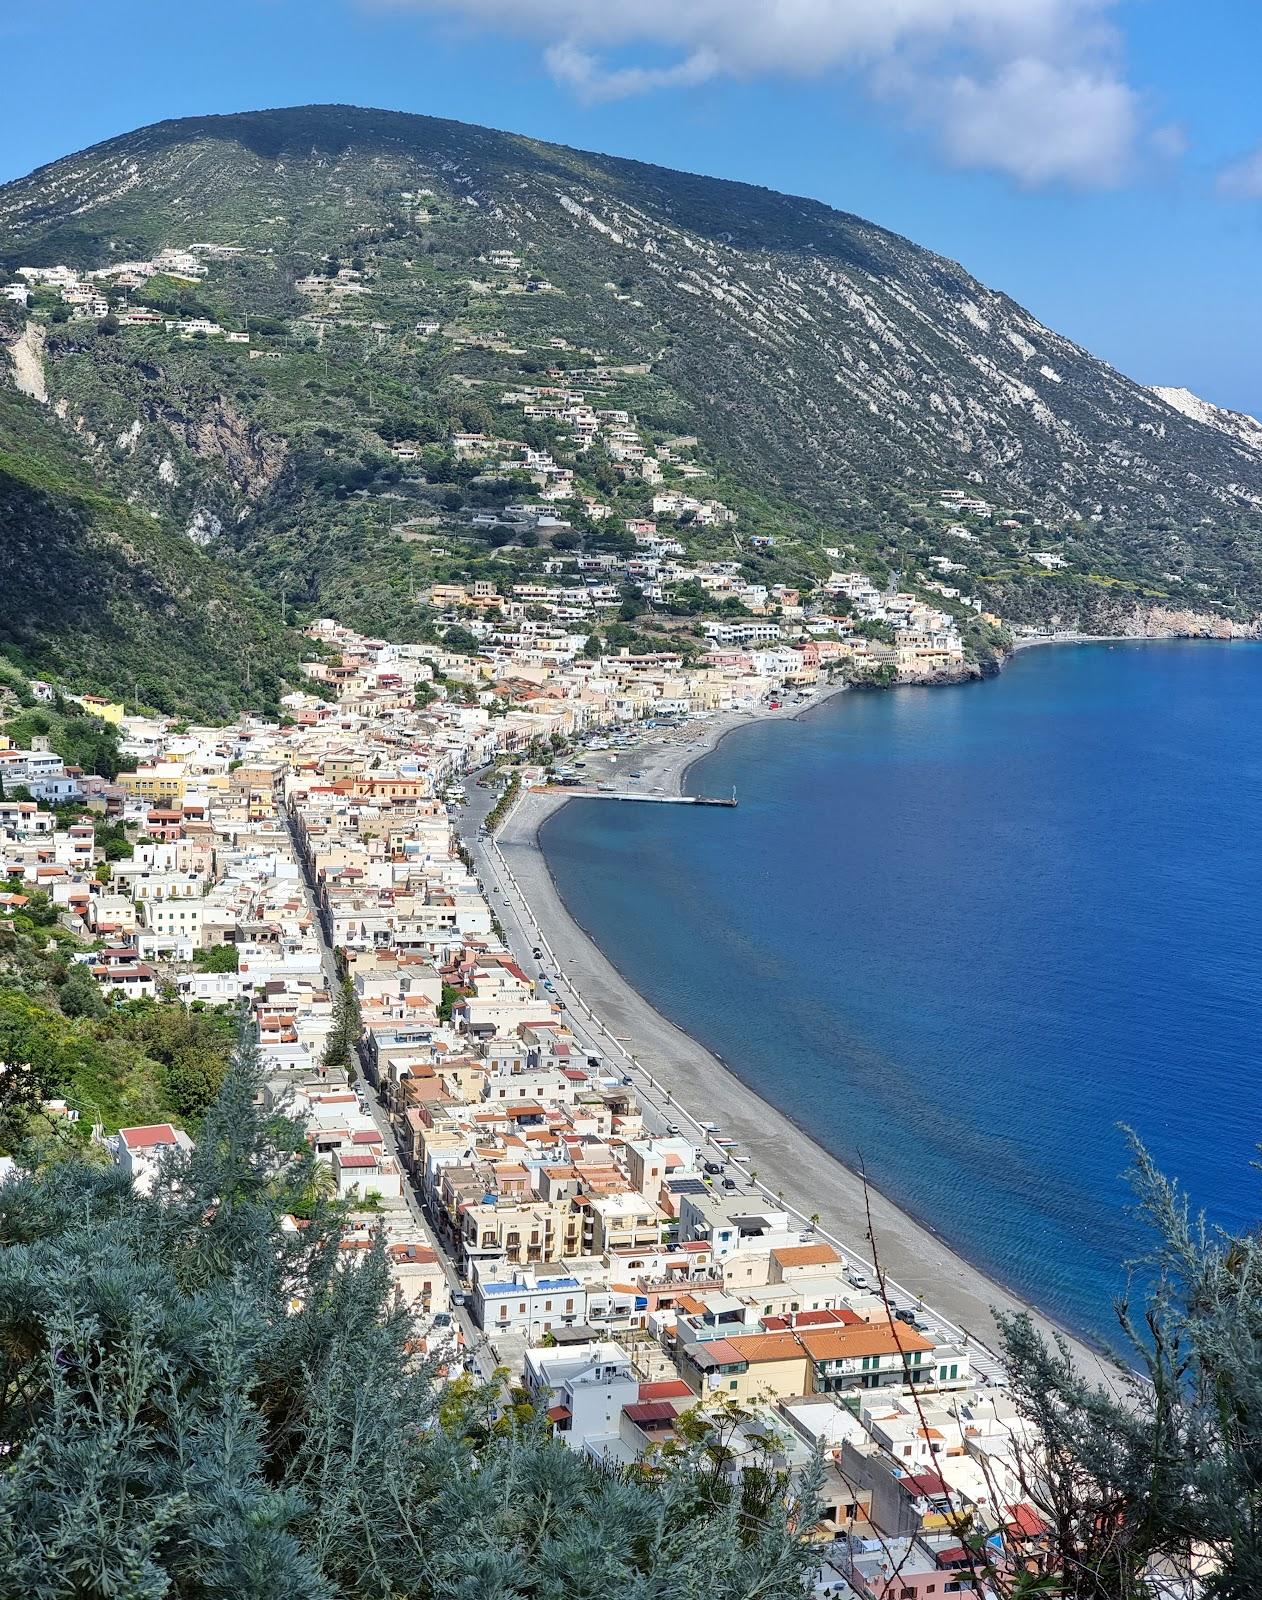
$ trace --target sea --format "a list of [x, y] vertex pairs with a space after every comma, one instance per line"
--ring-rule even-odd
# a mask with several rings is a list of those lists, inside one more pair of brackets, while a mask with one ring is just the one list
[[689, 792], [738, 796], [736, 810], [573, 801], [546, 823], [541, 844], [569, 910], [642, 994], [844, 1162], [863, 1162], [875, 1185], [986, 1271], [1075, 1331], [1101, 1343], [1119, 1343], [1114, 1304], [1151, 1245], [1126, 1176], [1135, 1136], [1215, 1226], [1239, 1230], [1262, 1218], [1262, 1013], [1262, 644], [1194, 642], [1063, 645], [1020, 652], [996, 679], [957, 686], [843, 693], [793, 721], [762, 721], [734, 731], [687, 773]]

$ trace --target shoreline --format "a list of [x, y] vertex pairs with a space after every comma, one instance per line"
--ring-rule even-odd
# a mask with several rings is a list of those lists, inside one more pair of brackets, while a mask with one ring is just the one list
[[1003, 658], [1004, 663], [1023, 650], [1044, 646], [1098, 644], [1201, 643], [1258, 643], [1257, 635], [1245, 633], [1202, 633], [1186, 631], [1133, 634], [1097, 634], [1064, 633], [1041, 636], [1014, 637], [1011, 648]]
[[[1028, 1312], [1045, 1336], [1066, 1338], [1077, 1365], [1092, 1378], [1117, 1390], [1119, 1373], [1107, 1357], [962, 1256], [934, 1230], [892, 1201], [860, 1176], [760, 1094], [715, 1054], [652, 1006], [581, 927], [560, 896], [539, 839], [541, 827], [576, 796], [527, 792], [508, 816], [486, 854], [498, 858], [527, 918], [559, 967], [558, 984], [575, 1011], [590, 1017], [624, 1057], [639, 1086], [642, 1075], [653, 1090], [665, 1089], [671, 1112], [700, 1131], [697, 1110], [709, 1111], [738, 1143], [745, 1172], [757, 1171], [759, 1188], [797, 1213], [807, 1227], [812, 1214], [821, 1218], [816, 1234], [869, 1264], [872, 1250], [864, 1250], [868, 1204], [883, 1274], [911, 1301], [922, 1300], [949, 1328], [969, 1334], [971, 1346], [993, 1352], [998, 1342], [992, 1310]], [[634, 758], [646, 786], [678, 794], [691, 767], [739, 728], [776, 717], [796, 721], [845, 690], [844, 684], [817, 689], [804, 705], [787, 705], [774, 712], [728, 713], [701, 726], [650, 737], [618, 758]], [[996, 1371], [999, 1361], [992, 1354], [985, 1365]]]

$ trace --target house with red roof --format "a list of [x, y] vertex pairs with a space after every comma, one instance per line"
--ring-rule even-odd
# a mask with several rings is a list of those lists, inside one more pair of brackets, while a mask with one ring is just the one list
[[177, 1151], [192, 1149], [192, 1142], [186, 1133], [169, 1123], [124, 1128], [109, 1142], [115, 1164], [130, 1177], [134, 1188], [141, 1194], [150, 1194], [159, 1175], [163, 1159]]

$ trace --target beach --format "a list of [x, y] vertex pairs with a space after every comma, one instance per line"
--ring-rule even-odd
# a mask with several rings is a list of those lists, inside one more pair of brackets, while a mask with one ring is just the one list
[[[805, 1228], [818, 1216], [818, 1233], [870, 1263], [873, 1243], [881, 1270], [907, 1300], [931, 1307], [946, 1328], [968, 1334], [980, 1371], [999, 1364], [976, 1347], [997, 1348], [996, 1312], [1029, 1311], [1045, 1333], [1060, 1332], [1046, 1318], [969, 1263], [932, 1231], [885, 1198], [767, 1102], [723, 1062], [662, 1015], [630, 985], [569, 914], [554, 885], [538, 838], [540, 826], [572, 797], [556, 793], [528, 793], [516, 804], [493, 843], [477, 839], [474, 849], [486, 881], [501, 895], [497, 909], [508, 937], [524, 961], [542, 947], [555, 963], [557, 991], [568, 1007], [572, 1026], [581, 1023], [615, 1069], [633, 1075], [649, 1116], [672, 1117], [690, 1133], [702, 1118], [719, 1123], [766, 1195], [794, 1210]], [[629, 765], [644, 775], [636, 788], [680, 793], [688, 768], [730, 733], [762, 717], [803, 717], [841, 688], [825, 687], [810, 696], [806, 705], [786, 704], [777, 711], [729, 714], [647, 738], [610, 768], [610, 776]], [[1114, 1387], [1115, 1369], [1082, 1341], [1064, 1335], [1082, 1369]]]

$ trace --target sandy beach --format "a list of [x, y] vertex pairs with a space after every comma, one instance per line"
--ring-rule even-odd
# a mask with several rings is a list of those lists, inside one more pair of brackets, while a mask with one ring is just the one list
[[[756, 1173], [759, 1187], [806, 1219], [819, 1216], [818, 1233], [869, 1262], [868, 1207], [881, 1268], [910, 1301], [923, 1300], [947, 1326], [992, 1351], [998, 1341], [993, 1311], [1029, 1310], [1046, 1334], [1060, 1330], [952, 1250], [943, 1240], [864, 1183], [713, 1055], [661, 1014], [630, 985], [569, 914], [556, 889], [537, 840], [542, 823], [573, 797], [529, 792], [514, 808], [493, 846], [479, 840], [475, 850], [490, 882], [502, 884], [506, 933], [525, 959], [541, 939], [559, 968], [558, 989], [574, 1020], [584, 1020], [634, 1075], [649, 1108], [655, 1104], [692, 1132], [699, 1116], [721, 1123], [724, 1134], [738, 1141], [746, 1172]], [[644, 776], [637, 788], [679, 792], [688, 768], [730, 733], [758, 719], [806, 716], [841, 688], [815, 690], [805, 705], [787, 703], [779, 711], [728, 715], [650, 736], [608, 768], [610, 776], [630, 765]], [[1085, 1343], [1069, 1339], [1075, 1358], [1087, 1372], [1116, 1387], [1115, 1370]], [[998, 1371], [998, 1363], [974, 1347], [978, 1369]], [[588, 755], [588, 772], [596, 769], [596, 756]]]

